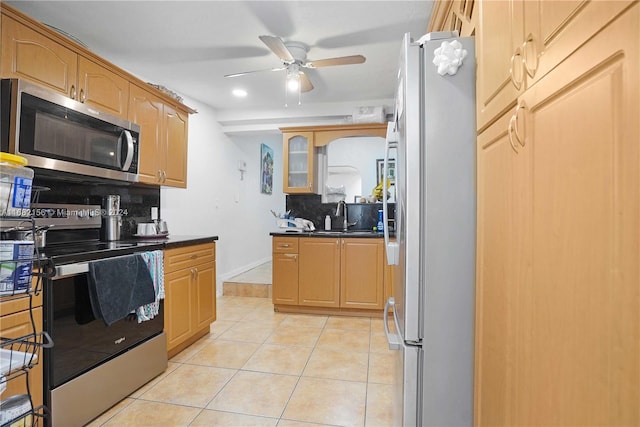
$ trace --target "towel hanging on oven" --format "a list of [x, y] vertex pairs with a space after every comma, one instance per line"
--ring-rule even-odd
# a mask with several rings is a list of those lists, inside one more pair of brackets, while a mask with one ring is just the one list
[[146, 264], [150, 272], [155, 290], [155, 301], [149, 304], [137, 308], [136, 312], [138, 323], [145, 321], [152, 320], [159, 312], [160, 304], [160, 300], [164, 298], [164, 281], [163, 258], [163, 250], [157, 250], [140, 253]]
[[155, 291], [150, 272], [142, 256], [135, 254], [89, 262], [89, 294], [94, 315], [98, 319], [102, 319], [107, 326], [123, 318], [140, 306], [151, 303], [155, 301]]

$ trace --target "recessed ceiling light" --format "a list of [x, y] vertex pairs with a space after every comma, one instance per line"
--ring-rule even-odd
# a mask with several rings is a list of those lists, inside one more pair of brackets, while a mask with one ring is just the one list
[[239, 97], [246, 97], [247, 95], [247, 91], [243, 89], [234, 89], [232, 92], [234, 96]]

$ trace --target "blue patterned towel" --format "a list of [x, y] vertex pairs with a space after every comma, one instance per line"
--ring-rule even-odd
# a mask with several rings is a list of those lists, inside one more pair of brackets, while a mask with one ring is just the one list
[[143, 252], [141, 255], [150, 272], [154, 287], [156, 297], [154, 302], [141, 306], [135, 310], [138, 319], [138, 323], [152, 319], [159, 313], [160, 300], [165, 298], [164, 285], [163, 252], [162, 250]]

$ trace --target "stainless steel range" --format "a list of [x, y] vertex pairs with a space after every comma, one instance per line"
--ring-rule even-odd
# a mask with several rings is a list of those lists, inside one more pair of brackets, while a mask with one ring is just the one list
[[100, 241], [101, 207], [97, 205], [72, 205], [38, 204], [33, 207], [37, 225], [50, 225], [46, 246], [40, 250], [41, 255], [50, 261], [52, 274], [44, 286], [44, 328], [56, 344], [45, 352], [44, 366], [45, 374], [45, 402], [51, 412], [51, 425], [58, 427], [82, 426], [165, 370], [167, 366], [166, 338], [163, 329], [163, 304], [160, 300], [158, 312], [153, 319], [140, 322], [134, 313], [109, 325], [97, 317], [91, 297], [90, 267], [93, 262], [142, 253], [148, 254], [163, 248], [161, 244], [143, 241]]

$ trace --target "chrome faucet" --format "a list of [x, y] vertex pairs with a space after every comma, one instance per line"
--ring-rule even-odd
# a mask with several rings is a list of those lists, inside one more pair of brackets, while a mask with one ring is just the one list
[[337, 204], [336, 214], [334, 215], [339, 216], [343, 216], [343, 231], [347, 231], [349, 226], [348, 222], [347, 213], [347, 206], [344, 200], [340, 200]]

